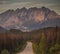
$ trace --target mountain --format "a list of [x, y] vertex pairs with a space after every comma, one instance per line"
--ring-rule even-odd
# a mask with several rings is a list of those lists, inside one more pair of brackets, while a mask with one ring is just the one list
[[19, 29], [23, 31], [28, 31], [36, 29], [43, 27], [48, 27], [48, 25], [51, 27], [56, 26], [56, 20], [59, 27], [60, 25], [59, 26], [60, 20], [60, 15], [58, 15], [55, 11], [48, 9], [50, 8], [42, 7], [41, 8], [33, 7], [28, 9], [24, 7], [20, 9], [18, 8], [15, 10], [10, 10], [12, 9], [5, 11], [5, 12], [0, 14], [0, 26], [4, 27], [5, 28], [10, 29], [14, 28], [15, 29]]

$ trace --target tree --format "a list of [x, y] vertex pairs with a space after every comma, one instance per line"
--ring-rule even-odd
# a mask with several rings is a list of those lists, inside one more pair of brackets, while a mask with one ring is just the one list
[[42, 33], [42, 35], [39, 46], [40, 54], [47, 54], [48, 50], [47, 52], [48, 49], [45, 36], [44, 37], [44, 33]]
[[35, 54], [48, 54], [48, 49], [45, 36], [44, 37], [44, 33], [43, 32], [40, 40], [40, 43], [39, 44], [33, 43], [33, 50]]

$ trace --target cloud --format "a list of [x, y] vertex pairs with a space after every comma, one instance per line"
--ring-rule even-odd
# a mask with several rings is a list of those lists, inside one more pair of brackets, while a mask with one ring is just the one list
[[5, 0], [0, 0], [0, 6], [2, 4], [6, 4], [10, 2], [11, 1]]
[[60, 11], [57, 10], [60, 10], [60, 0], [56, 1], [58, 0], [0, 0], [0, 12], [3, 12], [9, 9], [13, 9], [25, 7], [27, 8], [34, 7], [39, 7], [39, 8], [43, 6], [47, 7], [53, 10], [56, 10], [58, 14], [59, 12], [60, 14]]

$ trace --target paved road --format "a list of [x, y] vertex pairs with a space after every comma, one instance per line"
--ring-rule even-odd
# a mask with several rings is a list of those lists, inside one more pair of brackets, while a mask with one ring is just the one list
[[34, 54], [33, 51], [32, 47], [32, 43], [31, 42], [27, 42], [27, 45], [25, 49], [23, 49], [25, 50], [19, 53], [16, 54]]

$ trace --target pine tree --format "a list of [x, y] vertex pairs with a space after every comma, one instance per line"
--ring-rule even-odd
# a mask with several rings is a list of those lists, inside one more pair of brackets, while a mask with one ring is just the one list
[[47, 54], [48, 47], [47, 46], [46, 39], [44, 35], [44, 33], [42, 33], [42, 35], [39, 46], [40, 54]]

